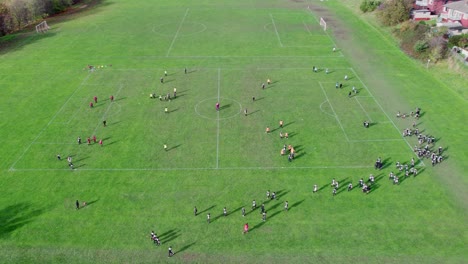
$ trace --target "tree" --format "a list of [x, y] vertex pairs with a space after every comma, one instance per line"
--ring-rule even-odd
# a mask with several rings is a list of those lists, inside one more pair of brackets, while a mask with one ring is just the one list
[[11, 17], [10, 11], [8, 7], [5, 3], [0, 3], [0, 36], [1, 36], [5, 35], [10, 32], [14, 29], [14, 25], [12, 15]]
[[8, 6], [9, 6], [10, 12], [14, 20], [15, 24], [15, 29], [20, 29], [26, 25], [31, 21], [33, 20], [31, 11], [30, 11], [28, 2], [24, 0], [12, 0], [9, 2], [7, 2]]
[[411, 5], [412, 5], [411, 0], [387, 0], [382, 4], [380, 6], [377, 15], [382, 24], [389, 26], [395, 25], [409, 19], [410, 15]]

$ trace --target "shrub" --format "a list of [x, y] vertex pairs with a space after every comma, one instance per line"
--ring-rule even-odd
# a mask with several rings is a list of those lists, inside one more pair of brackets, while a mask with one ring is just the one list
[[371, 12], [375, 10], [381, 3], [380, 1], [376, 1], [372, 0], [368, 1], [369, 0], [365, 0], [361, 3], [360, 8], [360, 10], [365, 13], [367, 12]]
[[412, 6], [412, 0], [387, 0], [379, 6], [379, 10], [377, 16], [383, 25], [392, 26], [402, 22], [409, 19], [410, 15], [410, 11]]
[[416, 52], [421, 53], [425, 52], [429, 47], [429, 43], [425, 40], [418, 40], [414, 45], [414, 49]]

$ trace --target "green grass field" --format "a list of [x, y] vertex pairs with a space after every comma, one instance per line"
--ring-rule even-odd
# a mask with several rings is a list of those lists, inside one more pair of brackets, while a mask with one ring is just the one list
[[[352, 1], [197, 1], [139, 1], [111, 0], [94, 2], [72, 14], [48, 19], [51, 31], [38, 35], [28, 30], [0, 40], [0, 108], [1, 118], [0, 263], [197, 263], [464, 263], [467, 258], [467, 151], [465, 122], [468, 118], [465, 81], [452, 81], [460, 87], [451, 87], [442, 82], [443, 78], [402, 54], [391, 38], [348, 8]], [[397, 187], [387, 177], [398, 161], [408, 164], [415, 155], [411, 148], [418, 142], [415, 137], [402, 137], [401, 132], [416, 120], [395, 118], [396, 111], [407, 113], [420, 106], [424, 115], [416, 121], [421, 132], [437, 137], [435, 147], [443, 146], [445, 162], [433, 167], [428, 159], [417, 161], [418, 177], [403, 178]], [[348, 193], [346, 186], [372, 174], [377, 178], [370, 194], [363, 194], [358, 187]], [[267, 221], [263, 222], [258, 210], [250, 211], [252, 199], [265, 204]], [[296, 149], [296, 158], [291, 162], [279, 152], [285, 143]], [[150, 94], [163, 95], [172, 92], [176, 87], [178, 96], [168, 101], [148, 98]], [[148, 237], [152, 229], [160, 236], [162, 247], [156, 247]], [[329, 31], [323, 32], [317, 21], [322, 16], [327, 19]], [[341, 183], [335, 197], [330, 185], [333, 177]], [[373, 166], [379, 156], [384, 160], [384, 168], [376, 171]], [[278, 200], [266, 200], [266, 190], [276, 191]], [[104, 145], [86, 143], [86, 138], [95, 135]], [[74, 209], [76, 199], [89, 204], [79, 210]], [[360, 91], [349, 99], [348, 93], [354, 85]], [[174, 247], [175, 257], [167, 258], [168, 246]], [[250, 232], [242, 236], [242, 227], [249, 222]], [[75, 170], [69, 168], [66, 159], [70, 154]], [[88, 107], [95, 95], [99, 99], [93, 108]], [[371, 121], [370, 129], [363, 128], [363, 120]], [[289, 139], [279, 137], [280, 132], [289, 132]], [[336, 89], [335, 82], [343, 82], [344, 88]], [[205, 221], [208, 213], [213, 217], [210, 225]], [[315, 183], [321, 189], [316, 193], [311, 192]], [[289, 201], [289, 212], [283, 210], [285, 201]], [[220, 101], [221, 111], [215, 111], [215, 103]], [[247, 215], [242, 218], [241, 207], [247, 208]], [[193, 216], [193, 206], [198, 207], [199, 215]], [[223, 207], [227, 207], [229, 216], [223, 217]], [[284, 120], [284, 127], [279, 129], [278, 120]], [[97, 68], [90, 72], [86, 65], [93, 65]], [[273, 83], [261, 88], [268, 78]], [[317, 73], [312, 72], [312, 66], [320, 67]]]

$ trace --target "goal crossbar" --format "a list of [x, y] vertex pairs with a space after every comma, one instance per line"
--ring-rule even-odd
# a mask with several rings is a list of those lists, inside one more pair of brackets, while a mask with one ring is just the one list
[[36, 32], [39, 33], [43, 33], [47, 32], [50, 28], [47, 23], [46, 21], [43, 21], [37, 25], [36, 25], [35, 29], [36, 27]]

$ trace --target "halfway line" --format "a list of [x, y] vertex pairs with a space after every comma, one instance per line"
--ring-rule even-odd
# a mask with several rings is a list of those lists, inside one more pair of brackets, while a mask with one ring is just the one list
[[183, 18], [180, 24], [179, 25], [178, 30], [177, 30], [175, 35], [167, 52], [166, 57], [168, 57], [174, 44], [177, 37], [182, 26], [189, 11], [189, 8], [187, 8]]
[[[217, 152], [216, 159], [216, 169], [220, 168], [219, 167], [219, 131], [220, 124], [219, 111], [221, 110], [218, 110], [217, 115], [217, 147], [216, 154]], [[218, 90], [218, 94], [217, 103], [219, 103], [220, 97], [220, 68], [218, 68], [218, 80], [217, 84]]]

